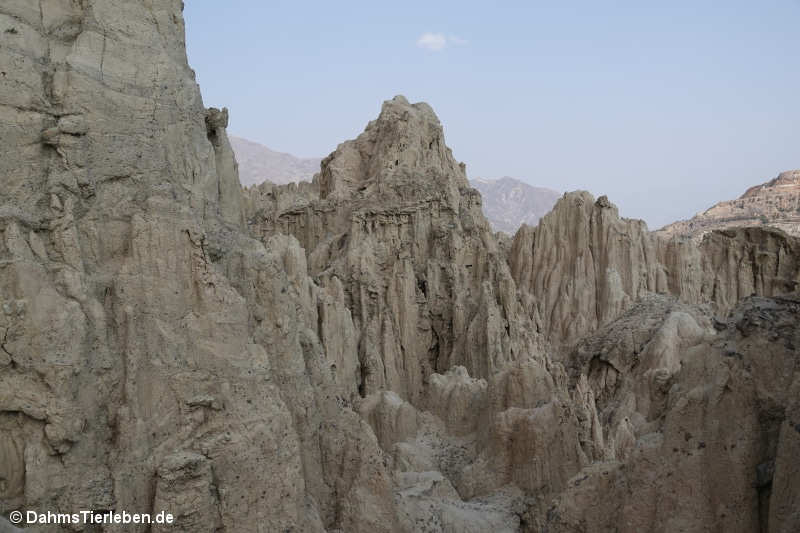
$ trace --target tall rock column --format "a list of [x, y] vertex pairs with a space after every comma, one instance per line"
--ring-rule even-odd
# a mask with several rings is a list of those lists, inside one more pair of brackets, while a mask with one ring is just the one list
[[[0, 513], [15, 509], [68, 512], [84, 509], [114, 509], [132, 512], [174, 511], [177, 531], [321, 530], [340, 527], [349, 531], [392, 530], [394, 519], [390, 485], [374, 435], [356, 414], [323, 358], [320, 335], [336, 345], [343, 372], [356, 366], [343, 352], [351, 343], [352, 322], [348, 314], [328, 316], [342, 298], [333, 285], [322, 289], [308, 277], [303, 253], [295, 239], [253, 240], [243, 229], [242, 200], [235, 162], [226, 136], [227, 112], [205, 108], [186, 57], [181, 0], [11, 0], [0, 6], [0, 300]], [[346, 473], [334, 466], [347, 463]]]

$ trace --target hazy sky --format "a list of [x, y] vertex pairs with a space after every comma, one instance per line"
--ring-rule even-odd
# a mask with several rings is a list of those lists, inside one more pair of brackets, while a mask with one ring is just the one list
[[230, 132], [299, 156], [325, 156], [344, 140], [355, 137], [378, 112], [382, 101], [399, 94], [431, 104], [445, 127], [446, 140], [458, 160], [465, 161], [470, 178], [510, 176], [560, 190], [586, 189], [596, 195], [607, 194], [625, 216], [645, 219], [651, 228], [688, 217], [718, 201], [737, 197], [749, 186], [772, 178], [780, 171], [800, 166], [800, 0], [701, 1], [629, 2], [534, 2], [336, 1], [186, 0], [187, 40], [190, 63], [196, 71], [207, 106], [227, 106], [231, 112]]

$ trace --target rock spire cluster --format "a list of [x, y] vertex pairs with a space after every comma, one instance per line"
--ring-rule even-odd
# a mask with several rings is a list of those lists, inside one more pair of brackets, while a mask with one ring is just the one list
[[[174, 525], [125, 527], [131, 531], [345, 531], [349, 532], [540, 531], [794, 531], [800, 527], [800, 354], [800, 242], [782, 231], [757, 227], [711, 232], [698, 242], [649, 234], [642, 223], [621, 218], [610, 201], [583, 193], [568, 193], [535, 228], [523, 227], [508, 247], [490, 229], [464, 167], [446, 146], [442, 127], [430, 106], [395, 96], [358, 138], [339, 144], [310, 183], [241, 188], [226, 128], [227, 110], [205, 109], [185, 53], [182, 4], [179, 0], [5, 2], [0, 8], [0, 122], [3, 141], [0, 200], [0, 512], [110, 510], [175, 514]], [[70, 530], [54, 524], [44, 531]]]

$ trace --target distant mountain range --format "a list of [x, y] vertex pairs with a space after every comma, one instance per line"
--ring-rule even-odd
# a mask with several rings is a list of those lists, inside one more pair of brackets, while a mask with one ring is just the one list
[[540, 218], [550, 211], [562, 194], [557, 191], [546, 188], [532, 186], [519, 180], [509, 177], [503, 177], [495, 180], [483, 179], [475, 179], [470, 182], [472, 186], [480, 192], [483, 199], [483, 211], [495, 231], [501, 231], [513, 235], [522, 224], [533, 226], [537, 225]]
[[268, 181], [278, 184], [285, 184], [300, 181], [311, 181], [313, 175], [319, 171], [321, 158], [299, 158], [290, 154], [278, 152], [258, 143], [242, 138], [230, 135], [230, 141], [239, 165], [239, 176], [241, 184], [246, 187]]
[[[513, 235], [522, 224], [536, 225], [539, 219], [550, 210], [562, 193], [546, 188], [536, 187], [510, 177], [503, 177], [498, 179], [474, 179], [469, 183], [480, 192], [483, 199], [483, 211], [495, 231], [501, 231]], [[234, 136], [229, 137], [239, 165], [239, 177], [243, 186], [249, 186], [268, 181], [278, 184], [284, 184], [300, 181], [311, 181], [315, 173], [319, 171], [321, 158], [299, 158], [290, 154], [278, 152], [258, 143]]]
[[678, 236], [699, 238], [708, 231], [736, 227], [769, 226], [781, 229], [792, 235], [800, 236], [800, 170], [790, 170], [782, 173], [770, 181], [750, 188], [738, 199], [720, 202], [703, 212], [688, 220], [676, 222], [660, 229], [657, 233], [667, 236]]

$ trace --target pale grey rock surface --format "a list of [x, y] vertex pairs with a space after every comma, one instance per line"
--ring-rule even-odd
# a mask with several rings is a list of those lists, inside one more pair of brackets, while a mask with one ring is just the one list
[[[553, 208], [561, 193], [550, 189], [532, 186], [522, 181], [508, 177], [496, 179], [470, 179], [470, 185], [481, 193], [483, 212], [494, 231], [501, 231], [512, 236], [523, 224], [536, 225], [539, 219]], [[240, 137], [230, 136], [230, 141], [237, 160], [240, 180], [243, 186], [247, 187], [260, 184], [266, 181], [279, 185], [306, 181], [310, 182], [320, 169], [321, 158], [299, 158], [289, 154], [274, 151], [263, 145]]]
[[586, 375], [606, 442], [602, 443], [597, 435], [585, 441], [605, 456], [571, 479], [566, 489], [556, 499], [539, 528], [559, 532], [619, 531], [623, 532], [722, 531], [793, 531], [799, 524], [795, 505], [800, 491], [796, 480], [787, 482], [796, 471], [797, 428], [790, 426], [796, 403], [800, 299], [747, 298], [725, 322], [711, 322], [702, 308], [680, 304], [667, 297], [647, 297], [619, 319], [579, 344], [570, 363], [570, 373]]
[[[241, 189], [226, 131], [227, 111], [206, 110], [186, 59], [181, 1], [9, 1], [0, 6], [0, 125], [4, 142], [0, 163], [4, 184], [0, 197], [0, 276], [2, 351], [0, 362], [0, 508], [49, 510], [110, 509], [144, 512], [174, 509], [182, 519], [172, 530], [321, 530], [336, 524], [349, 531], [391, 529], [395, 523], [389, 476], [383, 472], [378, 445], [331, 374], [319, 338], [327, 334], [331, 346], [347, 347], [348, 314], [327, 315], [326, 308], [342, 309], [333, 285], [323, 289], [306, 276], [305, 255], [294, 239], [278, 236], [264, 243], [249, 238], [244, 228]], [[346, 473], [326, 465], [348, 464]]]
[[295, 236], [306, 251], [310, 274], [318, 278], [340, 280], [352, 314], [357, 337], [363, 394], [386, 388], [417, 405], [427, 375], [464, 365], [471, 377], [486, 377], [521, 353], [536, 353], [537, 343], [519, 305], [509, 269], [480, 210], [480, 195], [468, 185], [463, 164], [457, 163], [444, 143], [441, 125], [428, 104], [409, 104], [402, 96], [386, 102], [379, 117], [357, 139], [343, 143], [322, 162], [322, 170], [313, 183], [277, 187], [267, 183], [247, 191], [248, 220], [252, 230], [264, 237], [283, 232]]
[[643, 221], [621, 218], [616, 207], [604, 195], [596, 200], [587, 192], [566, 193], [552, 211], [542, 219], [537, 227], [523, 226], [515, 236], [509, 254], [512, 273], [540, 329], [553, 343], [571, 342], [618, 317], [638, 299], [649, 293], [671, 294], [688, 303], [713, 303], [719, 315], [725, 315], [743, 298], [753, 295], [773, 296], [797, 291], [800, 286], [800, 252], [797, 239], [773, 228], [741, 228], [708, 233], [700, 242], [650, 233]]
[[608, 199], [569, 194], [534, 229], [522, 227], [512, 246], [500, 241], [481, 212], [481, 198], [444, 142], [442, 127], [429, 105], [394, 97], [358, 138], [343, 143], [323, 161], [314, 182], [241, 188], [222, 110], [205, 109], [185, 55], [180, 0], [42, 0], [39, 4], [12, 0], [0, 7], [0, 130], [2, 137], [0, 208], [0, 513], [22, 510], [73, 512], [84, 508], [176, 513], [178, 523], [152, 531], [714, 531], [797, 531], [800, 362], [798, 358], [798, 240], [778, 231], [751, 229], [712, 233], [701, 242], [655, 238], [638, 222], [621, 219]]

